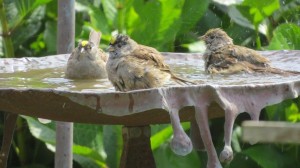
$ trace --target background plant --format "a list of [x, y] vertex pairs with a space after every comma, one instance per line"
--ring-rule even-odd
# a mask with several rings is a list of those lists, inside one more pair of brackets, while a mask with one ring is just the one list
[[[184, 52], [202, 52], [205, 44], [197, 41], [197, 37], [203, 34], [210, 28], [221, 27], [232, 37], [235, 43], [256, 49], [268, 50], [295, 49], [300, 49], [300, 2], [296, 0], [236, 0], [228, 1], [216, 0], [212, 1], [206, 0], [199, 1], [195, 0], [77, 0], [76, 5], [76, 40], [87, 38], [91, 27], [103, 33], [101, 47], [106, 48], [112, 34], [119, 32], [128, 34], [134, 39], [140, 43], [154, 47], [161, 51]], [[1, 26], [0, 57], [42, 56], [56, 54], [57, 0], [0, 0], [0, 14]], [[104, 126], [81, 124], [75, 124], [74, 133], [74, 167], [112, 167], [118, 167], [118, 162], [121, 152], [122, 140], [120, 134], [121, 127]], [[25, 119], [19, 119], [15, 137], [9, 160], [9, 167], [53, 167], [53, 154], [55, 142], [54, 123], [45, 125], [30, 117], [22, 117]], [[243, 114], [238, 117], [233, 134], [233, 145], [235, 156], [233, 161], [224, 167], [236, 168], [243, 167], [255, 168], [300, 167], [298, 150], [299, 146], [294, 145], [262, 144], [250, 145], [240, 140], [241, 129], [239, 124], [250, 117]], [[206, 153], [194, 151], [186, 157], [180, 157], [171, 152], [168, 144], [172, 135], [172, 130], [170, 125], [153, 125], [151, 143], [155, 158], [158, 167], [206, 167]], [[279, 104], [267, 107], [263, 111], [261, 120], [280, 120], [294, 122], [300, 121], [300, 100], [298, 99], [287, 100]], [[219, 153], [222, 149], [223, 145], [223, 130], [224, 118], [211, 120], [212, 137]], [[189, 132], [189, 123], [183, 123], [185, 130]], [[34, 148], [28, 149], [29, 144]]]

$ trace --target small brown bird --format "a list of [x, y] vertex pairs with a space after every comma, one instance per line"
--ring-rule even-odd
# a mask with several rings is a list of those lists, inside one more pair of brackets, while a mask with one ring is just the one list
[[114, 86], [116, 90], [121, 91], [126, 91], [138, 89], [144, 89], [158, 87], [162, 86], [167, 80], [172, 79], [179, 83], [190, 84], [195, 84], [195, 83], [179, 77], [172, 73], [168, 65], [164, 63], [163, 56], [155, 49], [147, 46], [141, 45], [136, 42], [129, 37], [125, 35], [120, 34], [115, 37], [113, 37], [111, 41], [108, 49], [109, 53], [109, 58], [106, 67], [108, 75], [108, 78]]
[[91, 79], [106, 78], [107, 76], [106, 68], [105, 68], [108, 57], [106, 53], [102, 51], [99, 47], [100, 40], [101, 36], [101, 32], [91, 31], [89, 38], [89, 41], [80, 41], [78, 45], [71, 54], [68, 60], [67, 67], [65, 71], [65, 76], [66, 78], [75, 79]]
[[204, 41], [206, 45], [206, 50], [204, 54], [205, 71], [211, 74], [217, 73], [224, 74], [231, 74], [241, 72], [245, 72], [249, 73], [256, 72], [261, 72], [279, 74], [283, 75], [296, 74], [300, 74], [300, 72], [283, 70], [271, 67], [268, 59], [264, 57], [256, 51], [251, 49], [233, 44], [233, 40], [220, 28], [214, 28], [216, 29], [211, 29], [204, 35], [199, 38]]

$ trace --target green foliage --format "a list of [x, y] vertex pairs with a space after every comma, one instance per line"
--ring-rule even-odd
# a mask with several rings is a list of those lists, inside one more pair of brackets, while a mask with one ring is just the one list
[[265, 0], [261, 1], [245, 0], [241, 3], [243, 4], [238, 5], [237, 7], [240, 11], [250, 22], [254, 24], [255, 27], [258, 27], [259, 23], [260, 23], [267, 17], [273, 14], [274, 11], [278, 10], [280, 6], [279, 1], [280, 0]]
[[121, 126], [103, 126], [103, 137], [104, 145], [107, 156], [107, 165], [110, 167], [118, 167], [121, 155], [122, 145], [122, 130]]
[[268, 47], [268, 49], [272, 50], [285, 49], [293, 50], [300, 49], [300, 29], [298, 25], [292, 23], [288, 23], [286, 24], [282, 24], [275, 29], [273, 33], [273, 37]]
[[[95, 165], [92, 167], [106, 167], [105, 158], [105, 154], [102, 142], [102, 135], [99, 126], [79, 124], [75, 124], [74, 129], [74, 136], [73, 153], [77, 156], [73, 158], [78, 162], [84, 167], [87, 165], [92, 168], [91, 165]], [[53, 121], [50, 125], [45, 125], [34, 119], [30, 117], [23, 116], [27, 121], [30, 131], [33, 136], [41, 141], [45, 142], [50, 150], [54, 151], [55, 147], [54, 148], [55, 142], [55, 126]], [[85, 161], [89, 159], [89, 162]]]
[[[156, 150], [157, 149], [163, 144], [170, 139], [173, 135], [173, 131], [171, 125], [169, 125], [165, 127], [161, 127], [157, 128], [160, 129], [154, 133], [152, 133], [151, 140], [151, 146], [152, 150]], [[190, 127], [189, 123], [182, 123], [182, 126], [184, 130], [188, 130]]]
[[257, 145], [243, 151], [242, 153], [243, 153], [248, 156], [252, 159], [260, 166], [263, 168], [278, 168], [293, 167], [296, 165], [295, 161], [288, 157], [289, 156], [282, 155], [282, 152], [278, 151], [275, 146], [261, 145]]
[[91, 6], [91, 4], [84, 4], [90, 7], [86, 8], [91, 18], [91, 23], [85, 24], [103, 32], [103, 39], [107, 44], [111, 36], [111, 32], [115, 30], [122, 33], [126, 33], [140, 43], [154, 47], [162, 51], [173, 51], [173, 44], [177, 35], [185, 33], [193, 27], [205, 12], [208, 5], [208, 0], [203, 1], [191, 0], [187, 1], [183, 0], [176, 0], [136, 1], [132, 0], [124, 1], [116, 1], [104, 0], [102, 3], [103, 11], [98, 8]]
[[198, 154], [197, 156], [197, 152], [194, 151], [186, 156], [179, 156], [175, 154], [174, 153], [170, 148], [170, 146], [166, 144], [162, 144], [161, 147], [154, 151], [154, 154], [157, 168], [165, 168], [170, 167], [174, 168], [193, 167], [200, 167], [201, 163], [201, 159], [200, 161]]

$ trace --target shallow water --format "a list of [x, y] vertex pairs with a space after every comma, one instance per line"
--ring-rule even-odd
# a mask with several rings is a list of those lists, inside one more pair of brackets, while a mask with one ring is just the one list
[[[48, 66], [43, 59], [42, 69], [34, 68], [27, 68], [32, 66], [32, 61], [21, 63], [12, 71], [5, 71], [5, 68], [0, 69], [0, 88], [49, 88], [61, 90], [92, 91], [110, 92], [115, 90], [107, 79], [87, 80], [73, 80], [64, 78], [64, 66], [67, 60], [63, 58], [55, 61], [56, 67], [51, 64], [50, 68], [44, 68]], [[191, 60], [181, 59], [166, 59], [166, 61], [170, 66], [174, 73], [190, 80], [199, 82], [200, 84], [223, 85], [235, 85], [256, 84], [279, 83], [298, 80], [300, 79], [299, 75], [284, 76], [273, 74], [262, 74], [258, 73], [248, 74], [243, 73], [231, 75], [211, 75], [205, 74], [202, 59], [195, 59]], [[274, 67], [290, 70], [300, 71], [299, 64], [300, 66], [300, 57], [295, 60], [293, 57], [283, 57], [279, 55], [277, 56], [272, 56], [270, 59]], [[164, 86], [174, 86], [179, 84], [173, 82], [169, 82]], [[38, 67], [40, 63], [38, 60], [34, 65], [34, 67]]]

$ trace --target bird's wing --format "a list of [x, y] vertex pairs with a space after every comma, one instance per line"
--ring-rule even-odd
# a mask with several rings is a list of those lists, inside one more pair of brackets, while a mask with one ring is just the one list
[[236, 58], [231, 56], [229, 52], [225, 50], [220, 50], [222, 51], [215, 51], [211, 53], [207, 60], [207, 66], [206, 68], [212, 67], [212, 66], [217, 68], [221, 68], [222, 69], [227, 68], [233, 64], [237, 63], [239, 61]]
[[108, 55], [101, 49], [99, 47], [97, 53], [101, 60], [103, 60], [105, 62], [109, 61], [108, 60]]
[[269, 60], [265, 57], [260, 54], [256, 51], [245, 47], [234, 45], [232, 46], [231, 46], [226, 50], [225, 48], [225, 51], [228, 51], [228, 55], [230, 55], [235, 58], [238, 60], [236, 61], [245, 61], [260, 67], [264, 67], [268, 66]]
[[164, 61], [163, 57], [160, 52], [159, 53], [156, 49], [146, 46], [142, 45], [138, 45], [140, 46], [133, 52], [132, 51], [132, 56], [136, 58], [140, 59], [147, 62], [149, 65], [153, 66], [159, 70], [170, 74], [172, 79], [173, 79], [180, 84], [184, 83], [185, 84], [195, 84], [197, 83], [182, 78], [178, 76], [173, 73], [168, 65], [164, 63]]
[[152, 64], [158, 68], [167, 69], [169, 69], [169, 67], [166, 63], [165, 65], [163, 57], [156, 49], [146, 46], [142, 45], [139, 45], [131, 54], [131, 56], [135, 57], [139, 59], [141, 59], [148, 62], [150, 64]]
[[135, 56], [129, 55], [123, 59], [119, 62], [116, 68], [116, 73], [118, 81], [115, 81], [115, 85], [117, 85], [118, 89], [122, 91], [126, 91], [138, 89], [145, 89], [149, 88], [158, 87], [162, 85], [163, 81], [167, 78], [166, 74], [159, 72], [161, 71], [157, 68], [156, 68], [153, 62], [149, 62], [142, 59], [137, 59]]

